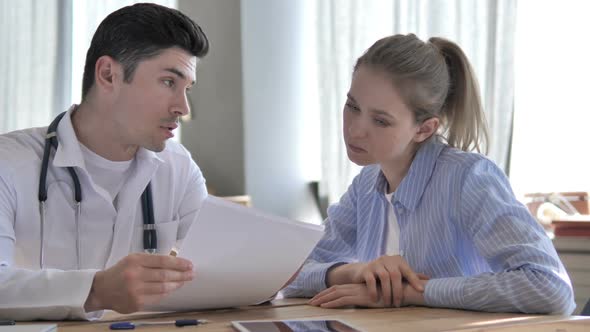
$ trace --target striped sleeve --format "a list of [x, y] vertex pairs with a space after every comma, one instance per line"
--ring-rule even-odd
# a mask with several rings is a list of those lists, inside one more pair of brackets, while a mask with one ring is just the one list
[[357, 223], [356, 207], [357, 203], [357, 194], [361, 173], [357, 176], [349, 187], [347, 191], [341, 198], [339, 202], [329, 207], [328, 212], [328, 217], [325, 223], [325, 233], [322, 239], [318, 243], [308, 258], [296, 279], [286, 288], [282, 292], [285, 297], [310, 297], [327, 288], [326, 281], [326, 273], [333, 266], [357, 261], [356, 245]]
[[493, 272], [473, 276], [433, 279], [428, 282], [425, 291], [425, 298], [427, 305], [437, 307], [447, 307], [482, 311], [569, 314], [574, 310], [575, 306], [570, 280], [550, 240], [525, 207], [517, 201], [503, 172], [494, 164], [485, 158], [474, 163], [464, 177], [459, 204], [461, 228], [465, 230], [473, 240], [475, 246], [487, 261]]

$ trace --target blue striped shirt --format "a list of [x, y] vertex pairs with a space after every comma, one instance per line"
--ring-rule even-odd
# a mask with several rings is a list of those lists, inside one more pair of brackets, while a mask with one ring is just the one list
[[[524, 206], [515, 198], [505, 174], [492, 162], [480, 154], [464, 152], [432, 139], [419, 149], [407, 174], [398, 187], [392, 200], [400, 230], [399, 245], [400, 253], [415, 271], [424, 273], [432, 278], [426, 284], [424, 295], [427, 306], [499, 312], [550, 313], [571, 314], [575, 307], [573, 292], [569, 278], [549, 238]], [[326, 233], [311, 254], [296, 280], [282, 292], [286, 296], [312, 296], [326, 288], [325, 277], [328, 268], [339, 262], [365, 262], [373, 260], [384, 254], [386, 248], [388, 203], [384, 194], [387, 182], [378, 165], [363, 167], [339, 202], [329, 207], [326, 223]]]

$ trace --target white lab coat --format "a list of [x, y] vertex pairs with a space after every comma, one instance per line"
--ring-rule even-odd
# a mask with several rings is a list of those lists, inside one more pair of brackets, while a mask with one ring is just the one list
[[[58, 148], [50, 162], [47, 178], [48, 194], [45, 227], [44, 269], [40, 271], [40, 217], [38, 197], [39, 178], [46, 128], [34, 128], [0, 135], [0, 318], [21, 320], [42, 319], [60, 320], [65, 319], [90, 319], [100, 316], [102, 312], [86, 313], [83, 308], [96, 271], [112, 266], [129, 253], [142, 251], [142, 217], [140, 197], [147, 184], [151, 181], [159, 253], [167, 253], [186, 233], [207, 194], [204, 177], [184, 146], [174, 142], [168, 142], [165, 150], [158, 153], [139, 148], [133, 170], [118, 196], [118, 212], [114, 207], [111, 200], [100, 193], [85, 169], [85, 163], [71, 121], [72, 107], [58, 125]], [[65, 166], [74, 166], [81, 184], [82, 196], [80, 223], [81, 267], [77, 268], [75, 213], [73, 201], [73, 183]]]

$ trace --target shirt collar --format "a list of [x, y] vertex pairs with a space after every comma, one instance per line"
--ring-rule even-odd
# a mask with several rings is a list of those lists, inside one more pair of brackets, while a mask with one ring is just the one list
[[[53, 161], [53, 165], [56, 167], [77, 167], [85, 169], [85, 161], [80, 146], [80, 144], [75, 133], [71, 119], [72, 114], [78, 107], [78, 105], [74, 104], [68, 110], [60, 122], [57, 129], [58, 148], [57, 149]], [[155, 152], [140, 147], [137, 152], [135, 157], [138, 162], [164, 162]]]
[[163, 163], [164, 161], [157, 153], [150, 150], [148, 150], [140, 146], [135, 156], [136, 160], [139, 162], [152, 162]]
[[[407, 209], [413, 211], [417, 206], [433, 173], [438, 157], [446, 145], [437, 138], [433, 137], [421, 145], [414, 158], [408, 172], [399, 185], [395, 192], [394, 201], [398, 201]], [[374, 185], [372, 189], [382, 195], [386, 189], [387, 185], [387, 181], [381, 170], [379, 169]]]

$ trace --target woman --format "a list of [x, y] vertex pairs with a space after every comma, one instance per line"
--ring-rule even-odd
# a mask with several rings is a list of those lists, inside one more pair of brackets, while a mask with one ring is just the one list
[[378, 41], [357, 60], [344, 110], [343, 133], [349, 159], [358, 165], [365, 166], [338, 203], [329, 207], [325, 235], [314, 250], [295, 281], [283, 291], [286, 296], [314, 296], [309, 304], [330, 308], [352, 305], [372, 307], [418, 305], [488, 311], [571, 314], [575, 306], [570, 280], [550, 240], [525, 207], [516, 200], [506, 176], [494, 163], [478, 153], [487, 140], [487, 132], [476, 79], [466, 56], [456, 44], [441, 38], [432, 38], [425, 42], [410, 34], [391, 36]]

